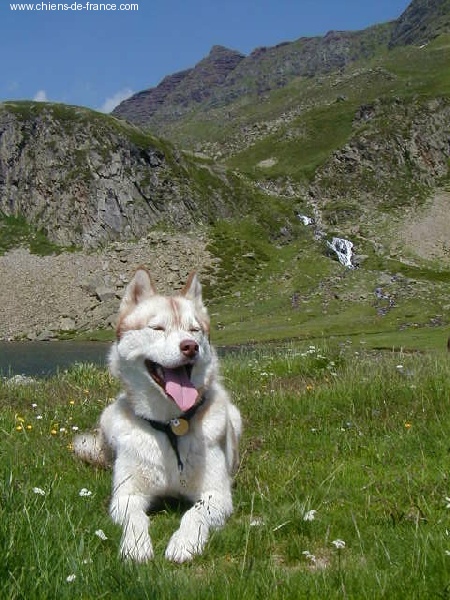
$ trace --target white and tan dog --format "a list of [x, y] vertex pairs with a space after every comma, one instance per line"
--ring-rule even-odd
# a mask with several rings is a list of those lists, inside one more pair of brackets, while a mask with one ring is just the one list
[[120, 306], [117, 336], [109, 357], [111, 371], [121, 379], [124, 390], [115, 401], [104, 409], [97, 433], [76, 436], [73, 450], [85, 461], [100, 464], [113, 463], [113, 487], [110, 511], [112, 519], [123, 527], [120, 551], [123, 557], [142, 562], [152, 558], [153, 548], [149, 533], [148, 509], [161, 497], [184, 498], [194, 504], [183, 516], [178, 530], [172, 535], [165, 553], [167, 559], [180, 563], [191, 559], [203, 551], [211, 529], [221, 527], [232, 512], [231, 478], [238, 461], [238, 443], [241, 432], [241, 419], [239, 411], [231, 402], [219, 379], [217, 357], [208, 340], [209, 320], [201, 295], [201, 286], [195, 274], [191, 274], [183, 290], [177, 295], [168, 297], [157, 294], [147, 269], [140, 267], [127, 287]]

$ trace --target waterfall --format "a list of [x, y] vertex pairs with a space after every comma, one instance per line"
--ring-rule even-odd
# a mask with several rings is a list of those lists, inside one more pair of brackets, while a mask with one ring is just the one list
[[327, 241], [327, 246], [336, 253], [337, 256], [340, 263], [349, 268], [354, 268], [354, 265], [352, 264], [353, 248], [353, 243], [350, 241], [342, 238], [334, 237], [331, 242]]
[[[343, 238], [333, 237], [331, 242], [326, 241], [327, 245], [337, 256], [340, 263], [349, 268], [355, 268], [352, 262], [353, 254], [353, 243], [350, 241]], [[315, 224], [315, 220], [312, 218], [297, 212], [297, 216], [305, 226], [310, 226]], [[316, 228], [314, 238], [317, 239], [323, 239], [326, 233]]]
[[305, 215], [297, 214], [297, 217], [302, 221], [305, 226], [309, 226], [310, 225], [314, 222], [313, 218], [309, 217]]

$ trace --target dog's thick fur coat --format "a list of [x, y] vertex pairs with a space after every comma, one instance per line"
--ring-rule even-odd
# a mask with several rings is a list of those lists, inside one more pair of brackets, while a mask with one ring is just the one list
[[209, 320], [201, 295], [201, 286], [195, 274], [191, 275], [182, 291], [176, 296], [158, 296], [147, 270], [141, 266], [127, 287], [120, 306], [117, 339], [112, 348], [109, 359], [111, 371], [122, 380], [124, 392], [102, 412], [97, 433], [77, 436], [74, 441], [74, 452], [89, 463], [113, 465], [113, 485], [110, 513], [113, 520], [123, 527], [120, 551], [123, 557], [142, 562], [152, 558], [153, 549], [149, 531], [149, 509], [161, 497], [184, 498], [194, 504], [183, 516], [178, 530], [171, 537], [164, 556], [170, 560], [182, 563], [203, 552], [211, 528], [221, 527], [232, 512], [231, 479], [238, 461], [238, 443], [241, 432], [241, 419], [239, 411], [231, 402], [219, 379], [217, 357], [208, 340]]

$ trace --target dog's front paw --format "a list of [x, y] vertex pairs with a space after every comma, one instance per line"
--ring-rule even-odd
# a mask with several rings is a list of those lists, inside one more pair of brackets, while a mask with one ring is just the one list
[[201, 536], [197, 536], [194, 541], [185, 536], [179, 529], [172, 536], [166, 549], [165, 558], [173, 562], [180, 563], [186, 562], [192, 560], [197, 555], [201, 554], [204, 548], [206, 541], [201, 538]]
[[154, 555], [151, 539], [148, 535], [142, 535], [137, 539], [133, 536], [124, 536], [121, 542], [120, 552], [123, 559], [142, 563], [152, 559]]

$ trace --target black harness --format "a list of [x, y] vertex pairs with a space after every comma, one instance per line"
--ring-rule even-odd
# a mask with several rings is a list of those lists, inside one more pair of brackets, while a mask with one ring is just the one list
[[177, 419], [173, 419], [167, 422], [161, 422], [141, 417], [146, 421], [155, 429], [166, 434], [173, 450], [174, 450], [176, 456], [178, 468], [182, 473], [184, 466], [181, 459], [178, 447], [178, 438], [187, 433], [189, 427], [182, 433], [176, 433], [180, 422], [184, 421], [188, 424], [189, 422], [194, 416], [199, 408], [205, 403], [206, 399], [204, 395], [203, 395], [198, 403], [193, 406], [187, 411], [181, 414]]

